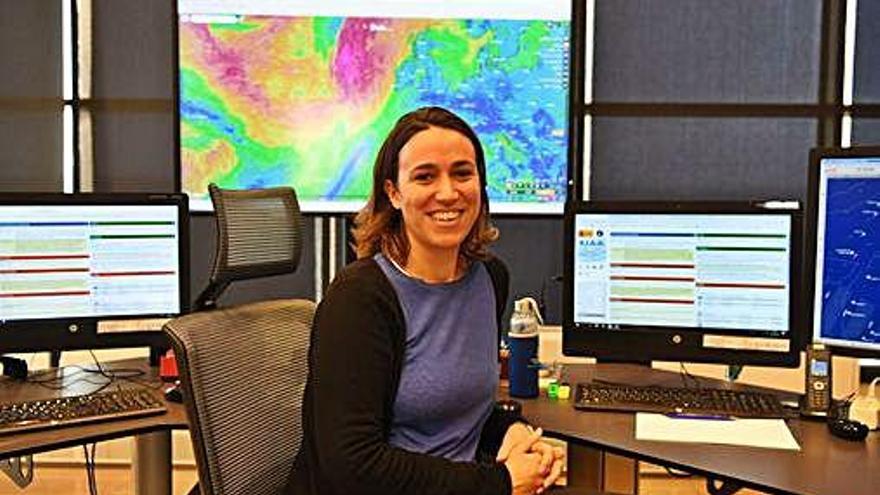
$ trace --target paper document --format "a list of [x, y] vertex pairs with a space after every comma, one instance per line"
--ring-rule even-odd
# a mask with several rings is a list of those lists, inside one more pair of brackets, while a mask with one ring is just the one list
[[800, 447], [784, 421], [780, 419], [744, 419], [734, 418], [722, 420], [714, 419], [674, 418], [663, 414], [645, 413], [636, 413], [635, 439], [641, 440], [720, 444], [746, 446], [800, 451]]

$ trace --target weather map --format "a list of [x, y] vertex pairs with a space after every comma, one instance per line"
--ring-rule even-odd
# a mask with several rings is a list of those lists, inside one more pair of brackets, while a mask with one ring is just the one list
[[853, 342], [880, 343], [880, 248], [880, 178], [834, 178], [827, 181], [824, 260], [822, 282], [822, 337]]
[[556, 205], [562, 210], [568, 173], [568, 131], [569, 21], [559, 20], [451, 19], [309, 16], [241, 15], [220, 19], [181, 16], [179, 29], [181, 188], [195, 198], [205, 198], [208, 184], [216, 181], [221, 187], [246, 188], [292, 185], [305, 209], [358, 209], [369, 195], [372, 165], [382, 140], [402, 114], [421, 106], [438, 105], [451, 109], [468, 121], [480, 137], [486, 153], [488, 189], [494, 212], [499, 205]]

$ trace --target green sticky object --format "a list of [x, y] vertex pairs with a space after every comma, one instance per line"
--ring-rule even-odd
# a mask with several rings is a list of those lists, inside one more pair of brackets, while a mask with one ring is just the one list
[[557, 399], [559, 390], [559, 385], [556, 381], [552, 381], [548, 386], [547, 390], [547, 394], [549, 398]]

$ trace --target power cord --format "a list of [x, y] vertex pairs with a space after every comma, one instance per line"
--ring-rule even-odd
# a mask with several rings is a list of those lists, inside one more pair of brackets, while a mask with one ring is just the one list
[[699, 379], [688, 371], [684, 363], [685, 362], [679, 362], [680, 368], [680, 376], [684, 388], [691, 388], [691, 385], [688, 384], [688, 380], [690, 380], [697, 390], [701, 390], [702, 386]]
[[[99, 393], [114, 384], [121, 389], [120, 381], [127, 381], [137, 385], [155, 390], [161, 388], [162, 384], [154, 384], [143, 378], [146, 373], [142, 370], [134, 368], [123, 368], [107, 369], [100, 361], [91, 349], [89, 353], [95, 365], [94, 369], [79, 365], [68, 365], [61, 368], [59, 374], [57, 369], [49, 369], [34, 373], [29, 376], [27, 381], [36, 385], [53, 390], [63, 390], [78, 383], [85, 383], [96, 386], [90, 393]], [[101, 377], [101, 381], [95, 381], [88, 378], [95, 376]]]
[[855, 398], [858, 393], [858, 389], [849, 394], [841, 400], [832, 401], [832, 405], [829, 410], [828, 417], [829, 420], [842, 419], [849, 419], [849, 412], [852, 404]]
[[88, 350], [97, 369], [84, 369], [89, 373], [95, 373], [107, 379], [111, 383], [116, 383], [117, 388], [121, 388], [119, 381], [126, 381], [141, 386], [153, 389], [157, 389], [161, 388], [162, 384], [152, 384], [140, 378], [146, 374], [143, 370], [132, 368], [120, 368], [108, 369], [103, 366], [92, 350]]
[[110, 385], [108, 381], [102, 381], [98, 382], [87, 379], [91, 370], [78, 365], [69, 365], [61, 368], [59, 375], [58, 370], [52, 369], [46, 370], [32, 374], [28, 379], [27, 382], [52, 390], [63, 390], [74, 385], [82, 382], [99, 387], [98, 389], [92, 391], [92, 393], [99, 392]]
[[98, 495], [98, 490], [96, 476], [96, 443], [92, 443], [83, 445], [85, 460], [85, 466], [89, 490], [90, 495]]

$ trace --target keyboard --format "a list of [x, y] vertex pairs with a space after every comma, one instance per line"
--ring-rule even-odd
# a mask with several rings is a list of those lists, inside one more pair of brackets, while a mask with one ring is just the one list
[[163, 402], [155, 397], [151, 391], [144, 389], [126, 389], [124, 390], [104, 392], [83, 395], [17, 403], [0, 404], [0, 435], [88, 423], [164, 413], [166, 409]]
[[777, 397], [772, 394], [750, 391], [704, 388], [682, 388], [651, 386], [638, 386], [596, 383], [580, 383], [576, 386], [574, 407], [578, 409], [633, 412], [651, 412], [669, 414], [686, 414], [712, 416], [729, 416], [747, 418], [785, 418], [783, 407]]

